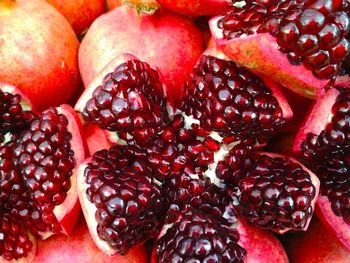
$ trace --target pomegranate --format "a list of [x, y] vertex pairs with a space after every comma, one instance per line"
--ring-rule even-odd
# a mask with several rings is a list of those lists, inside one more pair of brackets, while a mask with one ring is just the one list
[[99, 16], [104, 13], [105, 7], [105, 1], [101, 0], [83, 0], [73, 1], [65, 0], [67, 1], [57, 0], [46, 0], [63, 14], [72, 26], [77, 36], [81, 35], [85, 31], [86, 31], [93, 21]]
[[350, 211], [348, 205], [348, 192], [347, 187], [349, 179], [347, 175], [348, 163], [348, 138], [347, 138], [349, 103], [350, 103], [350, 94], [348, 90], [344, 88], [339, 87], [329, 90], [325, 96], [317, 101], [314, 106], [304, 125], [300, 130], [295, 140], [294, 151], [309, 161], [311, 166], [316, 170], [321, 182], [321, 191], [322, 197], [319, 198], [318, 205], [318, 210], [321, 217], [346, 247], [350, 248], [350, 237], [348, 232], [350, 221]]
[[[348, 1], [316, 0], [285, 0], [280, 2], [270, 1], [248, 1], [237, 3], [225, 14], [212, 19], [210, 23], [212, 32], [217, 44], [222, 46], [226, 54], [238, 63], [263, 76], [268, 77], [304, 96], [311, 98], [324, 93], [324, 88], [331, 79], [332, 82], [341, 71], [342, 64], [350, 52], [350, 44], [347, 36], [350, 30], [349, 5]], [[349, 82], [349, 76], [339, 80]]]
[[[57, 235], [43, 241], [41, 240], [38, 241], [37, 249], [38, 251], [33, 260], [33, 262], [41, 263], [52, 262], [86, 262], [107, 263], [111, 261], [111, 257], [104, 254], [97, 248], [91, 238], [86, 224], [83, 218], [80, 218], [79, 222], [70, 236], [61, 235]], [[127, 256], [117, 256], [113, 259], [121, 263], [138, 263], [147, 262], [147, 249], [143, 246], [139, 246], [139, 247], [132, 249]]]
[[[127, 254], [129, 250], [160, 234], [153, 251], [154, 261], [170, 255], [182, 257], [174, 252], [185, 253], [180, 243], [173, 246], [168, 242], [185, 236], [194, 242], [199, 242], [197, 253], [193, 245], [187, 246], [189, 256], [198, 259], [228, 256], [239, 261], [246, 257], [252, 262], [261, 256], [267, 262], [286, 262], [286, 256], [279, 243], [267, 235], [268, 243], [257, 245], [258, 250], [254, 251], [255, 242], [261, 236], [267, 236], [263, 230], [253, 230], [244, 220], [255, 226], [283, 233], [289, 230], [306, 230], [312, 216], [319, 189], [319, 181], [313, 173], [294, 159], [277, 154], [257, 152], [256, 148], [264, 145], [292, 116], [291, 109], [275, 83], [261, 78], [231, 61], [217, 47], [208, 50], [201, 56], [184, 85], [183, 101], [177, 109], [172, 109], [166, 102], [166, 94], [157, 71], [147, 63], [127, 54], [119, 55], [102, 70], [85, 91], [75, 107], [87, 124], [91, 123], [107, 130], [107, 138], [118, 145], [97, 152], [83, 163], [78, 170], [78, 189], [79, 197], [88, 226], [93, 239], [100, 250], [109, 255]], [[226, 241], [228, 245], [223, 248], [227, 253], [217, 253], [207, 244], [219, 238]], [[196, 235], [194, 231], [203, 227], [203, 217], [207, 222], [210, 232]], [[265, 248], [276, 249], [275, 253], [262, 254]], [[158, 125], [153, 125], [154, 133], [148, 124], [158, 120]], [[189, 232], [185, 232], [185, 225], [194, 226]], [[241, 243], [238, 234], [241, 230], [244, 236]], [[133, 125], [122, 125], [125, 121]]]
[[79, 43], [70, 25], [58, 11], [50, 5], [44, 1], [40, 0], [27, 1], [23, 0], [3, 0], [0, 4], [0, 26], [1, 30], [0, 39], [0, 62], [2, 66], [0, 70], [0, 80], [16, 86], [26, 94], [39, 111], [49, 106], [56, 106], [68, 100], [79, 86], [80, 80], [78, 69], [78, 49]]
[[300, 233], [294, 234], [291, 238], [286, 241], [286, 249], [291, 262], [300, 263], [317, 263], [340, 262], [348, 262], [350, 259], [350, 252], [341, 246], [337, 239], [328, 232], [320, 222], [315, 219], [314, 218], [307, 233]]
[[[80, 71], [86, 88], [102, 69], [116, 57], [124, 53], [129, 53], [134, 55], [140, 59], [158, 68], [164, 80], [166, 86], [169, 99], [174, 103], [178, 101], [182, 93], [181, 89], [183, 82], [190, 72], [193, 66], [203, 50], [203, 44], [200, 32], [191, 21], [183, 17], [173, 14], [161, 9], [155, 10], [153, 15], [143, 13], [139, 14], [135, 8], [130, 6], [124, 5], [109, 12], [97, 18], [88, 31], [82, 42], [79, 52], [79, 61]], [[129, 30], [124, 30], [127, 23]]]
[[176, 13], [191, 16], [217, 15], [224, 11], [228, 7], [232, 5], [232, 1], [230, 0], [189, 0], [191, 1], [185, 0], [178, 1], [170, 0], [158, 0], [159, 3], [166, 8]]
[[110, 10], [117, 7], [121, 6], [123, 4], [124, 0], [106, 0], [107, 9]]
[[[69, 234], [72, 230], [78, 217], [80, 209], [76, 189], [76, 179], [75, 170], [85, 157], [85, 150], [79, 120], [72, 108], [66, 104], [56, 108], [50, 108], [37, 115], [21, 107], [21, 96], [17, 94], [12, 94], [1, 91], [1, 103], [5, 103], [5, 110], [10, 109], [2, 115], [1, 122], [13, 121], [13, 125], [4, 126], [11, 129], [4, 132], [14, 132], [15, 136], [6, 137], [0, 148], [0, 213], [3, 220], [1, 224], [1, 231], [5, 244], [0, 246], [0, 256], [6, 259], [17, 259], [31, 255], [35, 246], [30, 236], [32, 234], [43, 239], [55, 233]], [[23, 119], [20, 132], [17, 132], [19, 117]], [[12, 92], [17, 90], [12, 88]]]

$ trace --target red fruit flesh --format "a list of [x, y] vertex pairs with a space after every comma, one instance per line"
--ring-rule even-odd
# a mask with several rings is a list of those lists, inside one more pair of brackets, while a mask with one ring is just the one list
[[206, 1], [198, 0], [183, 0], [179, 1], [169, 0], [159, 0], [158, 2], [163, 6], [173, 12], [185, 15], [192, 16], [217, 15], [224, 11], [228, 6], [232, 5], [232, 1], [228, 0], [204, 0]]
[[240, 64], [263, 76], [268, 77], [304, 96], [313, 97], [324, 93], [324, 88], [330, 79], [337, 75], [344, 60], [350, 50], [350, 45], [346, 37], [349, 30], [349, 16], [346, 12], [348, 3], [344, 0], [341, 4], [332, 6], [334, 2], [330, 1], [318, 1], [282, 1], [277, 3], [265, 4], [253, 2], [242, 8], [233, 7], [233, 10], [224, 16], [215, 18], [210, 22], [212, 32], [218, 45], [222, 45], [225, 53]]
[[78, 36], [88, 29], [92, 22], [99, 16], [104, 13], [105, 7], [105, 1], [101, 0], [80, 0], [76, 1], [64, 0], [65, 1], [59, 0], [47, 0], [50, 4], [54, 6], [60, 13], [64, 15], [71, 25], [75, 32]]
[[87, 142], [88, 147], [90, 155], [91, 155], [100, 150], [110, 148], [112, 145], [108, 142], [104, 131], [97, 126], [88, 124], [84, 126], [84, 136]]
[[161, 218], [160, 214], [162, 210], [162, 199], [159, 186], [151, 181], [152, 171], [145, 162], [135, 159], [131, 148], [117, 146], [95, 153], [91, 159], [80, 167], [78, 177], [79, 186], [78, 191], [84, 214], [95, 242], [100, 249], [107, 254], [111, 255], [118, 254], [123, 255], [127, 253], [130, 248], [140, 244], [157, 234]]
[[101, 252], [96, 246], [91, 238], [89, 231], [83, 218], [81, 218], [78, 223], [72, 234], [68, 236], [62, 235], [53, 236], [48, 239], [43, 241], [39, 240], [38, 243], [37, 253], [32, 261], [37, 263], [58, 262], [85, 262], [89, 263], [93, 262], [98, 263], [107, 263], [113, 260], [119, 263], [140, 263], [147, 262], [147, 252], [145, 246], [139, 246], [131, 250], [127, 256], [116, 256], [112, 258], [109, 256]]
[[318, 220], [314, 219], [311, 224], [308, 232], [304, 233], [296, 234], [290, 238], [286, 242], [286, 249], [290, 259], [290, 262], [299, 263], [310, 263], [349, 262], [350, 260], [350, 252], [345, 249], [341, 245], [324, 227]]
[[0, 2], [0, 25], [2, 32], [0, 36], [1, 47], [0, 48], [0, 62], [2, 66], [0, 70], [0, 79], [17, 87], [25, 93], [36, 107], [41, 110], [51, 106], [57, 106], [70, 98], [79, 87], [80, 80], [78, 68], [78, 47], [79, 43], [71, 27], [64, 17], [53, 7], [43, 1], [35, 0], [31, 1], [19, 0], [14, 1], [10, 0], [5, 0]]
[[[79, 61], [81, 74], [86, 88], [96, 76], [112, 59], [124, 53], [130, 53], [153, 66], [159, 68], [168, 91], [169, 97], [171, 101], [177, 101], [180, 97], [182, 92], [181, 88], [184, 80], [191, 70], [197, 59], [203, 51], [202, 37], [199, 31], [191, 21], [163, 10], [159, 10], [152, 15], [143, 14], [138, 14], [134, 8], [127, 6], [122, 6], [99, 17], [91, 26], [83, 40], [79, 52]], [[123, 26], [128, 25], [128, 30]]]
[[184, 86], [184, 98], [180, 108], [185, 114], [199, 121], [201, 128], [210, 131], [218, 132], [223, 137], [233, 137], [232, 140], [239, 140], [263, 143], [292, 116], [291, 110], [283, 95], [273, 83], [264, 81], [244, 68], [238, 66], [233, 62], [228, 60], [218, 49], [213, 48], [207, 50], [197, 63], [189, 79]]

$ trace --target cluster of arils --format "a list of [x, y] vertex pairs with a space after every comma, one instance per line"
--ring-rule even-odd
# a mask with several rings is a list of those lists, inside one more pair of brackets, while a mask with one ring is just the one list
[[84, 213], [96, 244], [108, 254], [125, 254], [133, 247], [151, 238], [157, 238], [154, 249], [156, 258], [160, 263], [166, 260], [208, 260], [221, 259], [228, 262], [243, 262], [247, 252], [239, 243], [239, 233], [235, 226], [243, 218], [254, 225], [281, 233], [291, 229], [298, 230], [306, 229], [313, 213], [313, 208], [318, 192], [318, 180], [312, 173], [296, 161], [283, 156], [257, 152], [254, 147], [262, 147], [292, 115], [288, 104], [275, 85], [267, 82], [231, 61], [226, 60], [218, 50], [212, 49], [200, 58], [184, 88], [184, 100], [175, 111], [168, 104], [157, 72], [146, 63], [133, 58], [122, 62], [102, 80], [102, 85], [93, 90], [87, 89], [77, 104], [76, 109], [82, 113], [86, 122], [96, 124], [105, 130], [106, 137], [120, 144], [97, 152], [80, 166], [78, 179], [79, 193]]

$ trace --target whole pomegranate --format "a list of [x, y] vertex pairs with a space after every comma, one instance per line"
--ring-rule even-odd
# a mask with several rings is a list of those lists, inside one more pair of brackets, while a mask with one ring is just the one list
[[142, 60], [146, 61], [159, 69], [163, 80], [167, 88], [168, 97], [173, 101], [178, 101], [181, 96], [182, 91], [181, 87], [185, 79], [189, 74], [193, 66], [203, 50], [203, 43], [201, 33], [190, 20], [161, 9], [157, 10], [153, 10], [154, 14], [147, 14], [142, 12], [145, 8], [144, 6], [140, 14], [135, 7], [123, 5], [99, 17], [91, 26], [83, 40], [79, 52], [79, 63], [81, 75], [86, 88], [96, 76], [109, 62], [122, 53], [130, 53]]
[[40, 0], [4, 0], [0, 2], [0, 26], [1, 30], [0, 39], [0, 80], [14, 85], [25, 92], [35, 106], [39, 109], [43, 109], [49, 106], [57, 106], [69, 99], [79, 87], [80, 81], [78, 66], [78, 49], [79, 43], [75, 34], [71, 27], [64, 17], [53, 7], [44, 1]]
[[77, 36], [78, 36], [88, 29], [88, 28], [94, 20], [104, 12], [105, 8], [105, 0], [73, 0], [75, 1], [67, 0], [46, 0], [63, 14], [72, 26]]

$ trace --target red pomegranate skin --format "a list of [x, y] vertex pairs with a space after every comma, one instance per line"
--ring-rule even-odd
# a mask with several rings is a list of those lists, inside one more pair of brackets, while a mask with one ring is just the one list
[[105, 10], [105, 0], [73, 0], [75, 1], [69, 0], [47, 0], [47, 1], [63, 14], [72, 26], [75, 32], [78, 36], [86, 30], [96, 18], [102, 14]]
[[176, 13], [184, 15], [192, 16], [215, 15], [222, 13], [228, 6], [232, 5], [232, 0], [173, 0], [158, 0], [158, 2], [166, 8]]
[[94, 79], [97, 73], [101, 70], [113, 59], [122, 53], [129, 53], [159, 69], [167, 89], [170, 100], [176, 101], [180, 98], [182, 86], [185, 79], [191, 71], [197, 59], [203, 51], [203, 43], [201, 34], [197, 27], [189, 20], [161, 9], [152, 15], [142, 14], [138, 14], [135, 8], [124, 5], [113, 10], [99, 17], [91, 26], [83, 40], [79, 52], [79, 61], [80, 71], [85, 87]]
[[40, 263], [57, 262], [73, 262], [96, 263], [106, 263], [114, 261], [120, 263], [142, 263], [147, 262], [147, 249], [142, 245], [131, 250], [127, 256], [117, 256], [111, 257], [105, 254], [98, 249], [93, 242], [83, 217], [82, 216], [73, 233], [69, 236], [54, 236], [46, 240], [41, 240], [38, 242], [36, 255], [32, 262]]
[[56, 106], [68, 100], [79, 86], [80, 80], [78, 68], [78, 52], [79, 42], [74, 32], [69, 24], [63, 16], [52, 6], [42, 0], [2, 0], [0, 4], [0, 80], [16, 86], [28, 95], [33, 104], [39, 109], [43, 109], [49, 106]]
[[107, 9], [110, 10], [117, 7], [121, 6], [123, 4], [123, 0], [106, 0]]
[[330, 262], [335, 263], [350, 262], [350, 252], [340, 245], [336, 238], [332, 236], [322, 224], [318, 220], [314, 219], [311, 224], [309, 229], [307, 232], [299, 233], [292, 235], [285, 243], [286, 250], [289, 256], [291, 263], [328, 263]]

